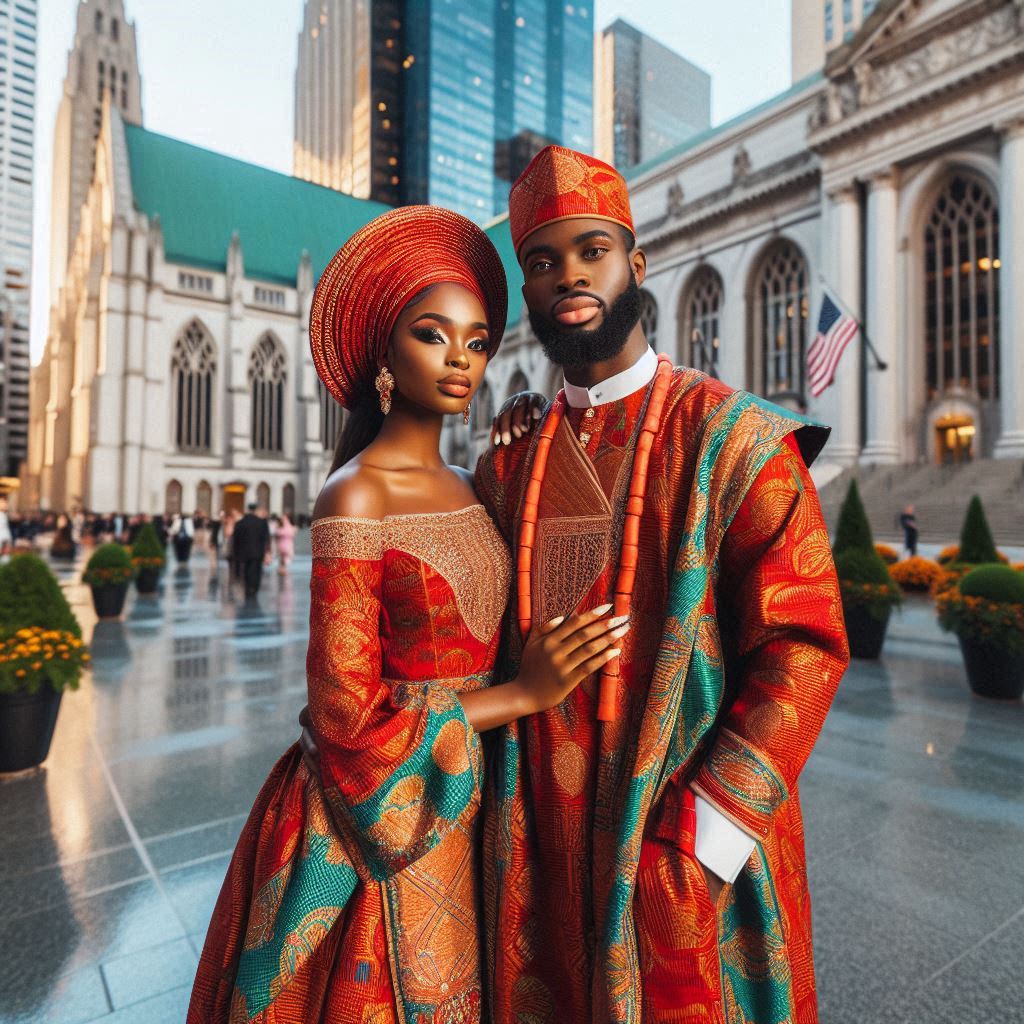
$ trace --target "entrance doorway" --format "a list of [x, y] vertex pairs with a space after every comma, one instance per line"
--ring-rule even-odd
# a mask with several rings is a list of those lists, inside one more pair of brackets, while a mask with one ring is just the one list
[[244, 513], [246, 485], [242, 483], [231, 483], [223, 486], [222, 499], [222, 506], [225, 512], [234, 512], [240, 515]]
[[935, 424], [937, 451], [937, 458], [940, 464], [951, 465], [971, 461], [974, 457], [974, 447], [976, 431], [972, 417], [961, 415], [952, 415], [938, 419]]

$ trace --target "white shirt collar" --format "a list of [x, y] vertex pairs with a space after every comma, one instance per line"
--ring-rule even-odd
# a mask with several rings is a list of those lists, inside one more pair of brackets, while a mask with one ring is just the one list
[[648, 347], [640, 358], [630, 367], [588, 388], [574, 385], [567, 380], [562, 381], [568, 405], [573, 408], [587, 408], [599, 406], [622, 399], [646, 386], [654, 377], [657, 370], [658, 358], [653, 349]]

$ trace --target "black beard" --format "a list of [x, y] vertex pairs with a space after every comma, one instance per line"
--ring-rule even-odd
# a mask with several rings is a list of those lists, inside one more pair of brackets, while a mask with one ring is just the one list
[[560, 367], [579, 367], [587, 364], [606, 361], [618, 355], [625, 346], [631, 333], [641, 318], [641, 293], [635, 279], [631, 277], [628, 285], [608, 309], [601, 324], [594, 329], [562, 328], [546, 314], [529, 310], [530, 324], [548, 359]]

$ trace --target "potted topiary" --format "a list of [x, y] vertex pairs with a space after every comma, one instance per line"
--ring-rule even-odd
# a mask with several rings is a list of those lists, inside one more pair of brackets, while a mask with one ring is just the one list
[[892, 579], [887, 566], [875, 548], [866, 515], [855, 479], [851, 484], [841, 510], [833, 550], [840, 587], [850, 652], [853, 657], [868, 659], [878, 658], [883, 645], [892, 607], [902, 601], [901, 591]]
[[152, 523], [144, 523], [132, 546], [132, 554], [131, 561], [136, 571], [135, 581], [138, 594], [152, 594], [156, 591], [165, 562], [165, 554]]
[[131, 555], [125, 547], [116, 543], [108, 543], [100, 546], [93, 552], [82, 575], [82, 581], [90, 586], [93, 602], [97, 617], [101, 620], [119, 618], [125, 602], [128, 586], [135, 574]]
[[89, 663], [89, 652], [82, 642], [80, 627], [52, 572], [38, 556], [19, 553], [0, 569], [0, 772], [20, 771], [41, 764], [48, 754], [64, 688], [77, 688], [82, 669]]
[[969, 571], [957, 584], [938, 594], [937, 603], [940, 624], [944, 630], [957, 633], [971, 690], [980, 696], [998, 699], [1019, 700], [1024, 694], [1024, 574], [999, 564], [987, 564]]
[[933, 592], [939, 594], [955, 586], [959, 580], [975, 566], [1008, 562], [1007, 557], [996, 549], [994, 541], [980, 498], [975, 494], [970, 501], [962, 527], [959, 545], [943, 549], [938, 559], [944, 571], [933, 587]]

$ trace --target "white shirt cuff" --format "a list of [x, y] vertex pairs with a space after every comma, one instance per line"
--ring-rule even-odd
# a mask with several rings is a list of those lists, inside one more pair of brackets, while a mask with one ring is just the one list
[[755, 840], [699, 795], [695, 795], [696, 821], [695, 854], [699, 862], [728, 884], [733, 883], [752, 853], [756, 844]]

